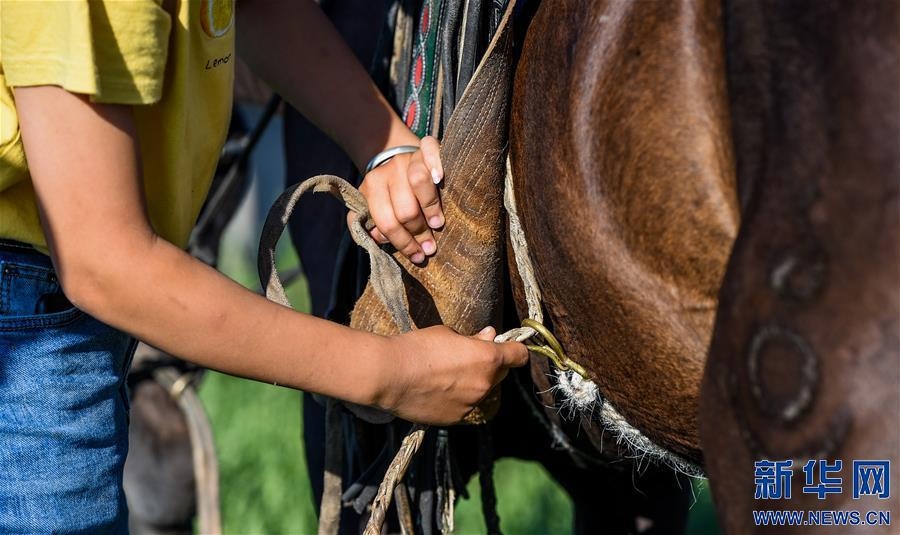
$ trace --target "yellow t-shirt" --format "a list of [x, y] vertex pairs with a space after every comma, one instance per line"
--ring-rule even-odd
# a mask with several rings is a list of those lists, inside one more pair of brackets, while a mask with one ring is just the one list
[[160, 236], [180, 246], [185, 246], [208, 190], [230, 119], [234, 70], [234, 0], [0, 0], [0, 238], [14, 239], [46, 250], [46, 243], [37, 213], [35, 198], [19, 130], [13, 87], [55, 84], [75, 93], [88, 95], [93, 102], [132, 105], [139, 139], [143, 180], [151, 225]]

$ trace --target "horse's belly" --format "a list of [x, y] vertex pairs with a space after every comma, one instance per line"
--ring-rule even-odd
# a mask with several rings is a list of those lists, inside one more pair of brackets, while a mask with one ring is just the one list
[[738, 223], [724, 77], [718, 9], [714, 3], [695, 9], [682, 9], [678, 3], [593, 3], [587, 10], [575, 1], [545, 1], [532, 21], [516, 75], [511, 132], [511, 155], [519, 210], [549, 320], [572, 358], [583, 365], [602, 393], [629, 422], [659, 444], [695, 460], [700, 458], [697, 424], [698, 395], [717, 302], [718, 291]]

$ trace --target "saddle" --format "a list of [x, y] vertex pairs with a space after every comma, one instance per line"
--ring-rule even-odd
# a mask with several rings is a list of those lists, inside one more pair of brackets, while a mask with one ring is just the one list
[[[439, 253], [419, 267], [396, 251], [393, 256], [402, 269], [404, 287], [411, 317], [417, 329], [444, 323], [463, 334], [473, 334], [486, 325], [499, 325], [502, 302], [502, 274], [506, 259], [504, 251], [503, 187], [508, 140], [508, 119], [512, 77], [512, 53], [511, 28], [507, 24], [493, 41], [449, 120], [442, 141], [441, 153], [445, 174], [441, 195], [446, 225], [434, 233]], [[385, 335], [400, 334], [391, 313], [369, 283], [351, 313], [351, 327]], [[480, 423], [496, 411], [498, 397], [492, 396], [467, 421]]]

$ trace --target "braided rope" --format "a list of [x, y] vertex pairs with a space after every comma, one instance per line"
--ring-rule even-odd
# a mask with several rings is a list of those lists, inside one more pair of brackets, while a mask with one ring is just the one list
[[382, 530], [387, 510], [390, 505], [394, 489], [405, 474], [413, 457], [420, 447], [423, 441], [427, 427], [421, 424], [415, 424], [404, 438], [396, 455], [390, 464], [380, 485], [372, 505], [372, 511], [363, 535], [379, 535]]

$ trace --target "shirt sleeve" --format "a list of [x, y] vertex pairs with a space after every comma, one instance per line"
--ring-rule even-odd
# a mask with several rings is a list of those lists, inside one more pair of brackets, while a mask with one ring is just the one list
[[160, 0], [73, 0], [57, 1], [3, 0], [0, 4], [0, 63], [8, 87], [58, 85], [71, 92], [86, 94], [95, 102], [126, 104], [151, 104], [159, 101], [162, 95], [172, 17], [159, 5]]

